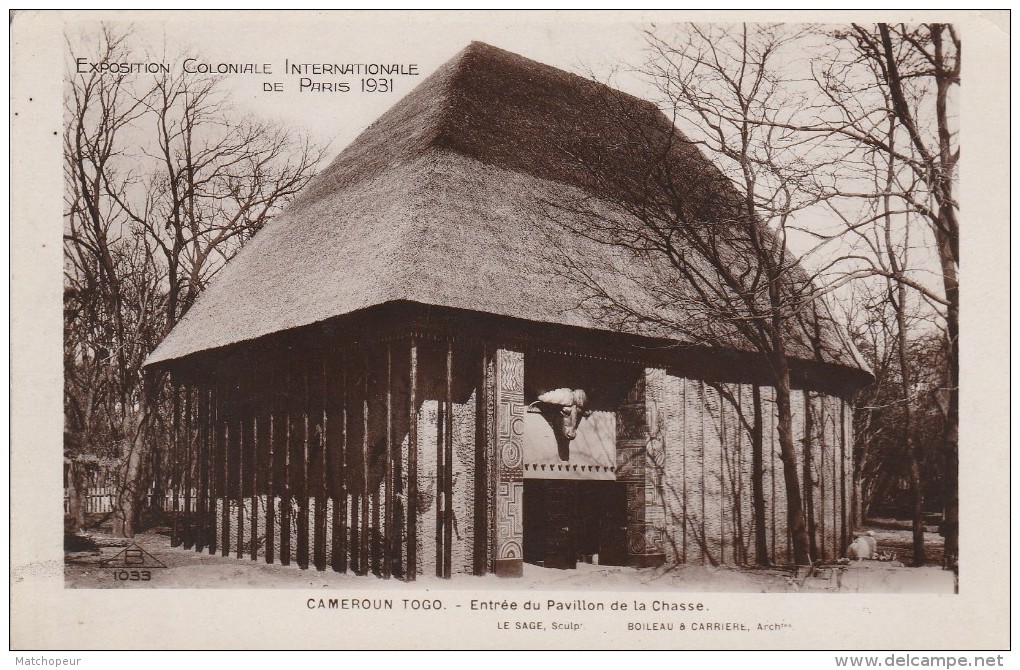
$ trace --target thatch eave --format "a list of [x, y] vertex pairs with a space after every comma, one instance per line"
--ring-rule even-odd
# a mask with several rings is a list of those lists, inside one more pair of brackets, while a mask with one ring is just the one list
[[[277, 219], [266, 227], [227, 265], [145, 363], [149, 367], [166, 367], [175, 361], [318, 325], [381, 305], [404, 302], [607, 333], [622, 329], [588, 310], [583, 286], [570, 284], [555, 254], [599, 260], [601, 276], [613, 289], [638, 299], [640, 276], [630, 278], [624, 261], [592, 243], [565, 238], [551, 226], [547, 203], [585, 193], [585, 176], [551, 152], [559, 126], [550, 119], [563, 117], [581, 101], [606, 94], [642, 119], [653, 119], [656, 127], [669, 120], [653, 105], [564, 72], [485, 45], [473, 44], [427, 79], [354, 141]], [[798, 360], [869, 372], [830, 313], [820, 331], [821, 347], [794, 342], [793, 355]], [[578, 139], [582, 151], [596, 151], [609, 129], [595, 119]], [[629, 334], [672, 340], [679, 346], [704, 346], [708, 343], [643, 326]], [[740, 341], [717, 341], [717, 350], [748, 350]]]

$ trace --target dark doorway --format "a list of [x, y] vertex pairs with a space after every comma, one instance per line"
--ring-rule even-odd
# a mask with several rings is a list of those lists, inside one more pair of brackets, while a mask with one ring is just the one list
[[580, 562], [597, 562], [604, 565], [623, 565], [625, 558], [625, 540], [626, 506], [625, 485], [613, 481], [557, 480], [529, 479], [524, 482], [524, 561], [553, 568], [572, 569]]

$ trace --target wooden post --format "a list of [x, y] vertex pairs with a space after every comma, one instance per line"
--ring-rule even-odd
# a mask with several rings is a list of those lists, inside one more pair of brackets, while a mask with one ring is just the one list
[[[832, 498], [830, 509], [832, 522], [831, 541], [833, 549], [833, 561], [837, 560], [843, 556], [844, 548], [842, 544], [841, 524], [842, 506], [840, 502], [840, 497], [837, 461], [838, 457], [837, 450], [839, 437], [836, 433], [836, 418], [834, 408], [830, 408], [830, 419], [829, 424], [832, 428], [831, 439], [831, 451], [830, 456], [831, 470], [830, 487]], [[832, 397], [823, 397], [823, 403], [831, 403]]]
[[195, 464], [192, 473], [194, 496], [192, 503], [194, 507], [194, 521], [191, 531], [194, 549], [202, 552], [208, 541], [207, 529], [208, 515], [205, 507], [209, 468], [211, 468], [211, 454], [213, 435], [211, 420], [211, 388], [201, 387], [197, 389], [196, 410], [198, 425], [198, 438], [195, 448]]
[[270, 377], [268, 420], [268, 450], [266, 474], [266, 544], [265, 559], [267, 564], [272, 564], [275, 559], [275, 542], [276, 478], [275, 474], [276, 466], [275, 446], [277, 438], [277, 434], [275, 417], [278, 407], [279, 394], [277, 385], [280, 377], [275, 371]]
[[230, 446], [230, 418], [231, 414], [228, 404], [229, 397], [226, 391], [229, 382], [223, 384], [222, 421], [223, 434], [222, 453], [219, 459], [221, 471], [220, 489], [217, 500], [221, 507], [221, 555], [225, 557], [229, 556], [230, 546], [230, 516], [229, 502], [230, 470], [229, 466]]
[[348, 471], [347, 463], [348, 427], [347, 361], [346, 351], [341, 356], [341, 423], [340, 448], [338, 456], [339, 476], [339, 510], [340, 526], [334, 532], [339, 534], [338, 558], [335, 559], [336, 569], [340, 572], [346, 572], [348, 568]]
[[372, 542], [372, 538], [369, 528], [370, 519], [369, 514], [369, 502], [370, 498], [368, 489], [369, 485], [369, 374], [370, 364], [367, 345], [363, 349], [364, 378], [363, 391], [363, 430], [361, 450], [361, 525], [361, 541], [359, 562], [360, 574], [366, 574], [370, 571], [369, 560], [369, 550]]
[[681, 535], [682, 547], [682, 564], [688, 564], [688, 525], [690, 499], [688, 495], [688, 415], [688, 399], [689, 387], [686, 380], [681, 380], [681, 397], [680, 401], [681, 421], [680, 447], [682, 456], [682, 506], [681, 511], [682, 531]]
[[380, 531], [380, 489], [382, 485], [381, 480], [380, 483], [372, 489], [371, 499], [372, 503], [370, 527], [372, 540], [371, 547], [371, 570], [374, 575], [381, 576], [381, 551], [382, 535]]
[[523, 573], [523, 450], [522, 427], [525, 412], [524, 397], [524, 352], [501, 349], [497, 349], [495, 353], [493, 381], [496, 422], [493, 438], [492, 450], [496, 457], [497, 486], [495, 494], [496, 521], [496, 544], [493, 562], [494, 573], [502, 577], [520, 577]]
[[775, 398], [774, 391], [770, 398], [769, 423], [769, 443], [770, 465], [771, 501], [770, 508], [771, 524], [771, 547], [770, 560], [772, 564], [776, 564], [777, 544], [778, 539], [776, 514], [777, 500], [777, 492], [776, 481], [777, 477], [775, 439], [776, 428], [775, 425], [776, 414], [775, 409]]
[[[361, 564], [361, 543], [362, 539], [360, 531], [360, 503], [361, 501], [360, 494], [355, 488], [350, 495], [350, 518], [349, 522], [350, 534], [350, 566], [352, 571], [356, 574], [363, 574]], [[360, 480], [360, 470], [358, 473], [358, 480]]]
[[718, 398], [719, 416], [719, 425], [717, 431], [720, 446], [719, 455], [719, 495], [718, 502], [720, 539], [719, 562], [725, 565], [726, 541], [726, 507], [725, 503], [726, 495], [726, 463], [725, 459], [727, 446], [726, 442], [727, 436], [725, 418], [725, 400], [720, 386], [715, 390]]
[[[260, 465], [258, 419], [262, 406], [258, 404], [253, 404], [251, 431], [252, 435], [251, 478], [251, 490], [250, 503], [251, 507], [250, 524], [251, 529], [250, 538], [250, 560], [257, 560], [258, 545], [259, 489], [259, 473], [261, 469]], [[262, 394], [255, 394], [257, 398], [262, 399]]]
[[[352, 472], [352, 484], [356, 482], [360, 484], [353, 487], [350, 493], [350, 511], [349, 515], [350, 541], [350, 563], [352, 571], [356, 574], [362, 574], [361, 553], [361, 544], [362, 538], [360, 530], [360, 505], [361, 499], [360, 486], [362, 471], [360, 465], [358, 469]], [[361, 448], [354, 446], [351, 450], [351, 459], [355, 456], [355, 448], [359, 453]], [[345, 399], [345, 427], [347, 424], [346, 403]], [[357, 376], [353, 374], [352, 381], [356, 385]]]
[[189, 549], [193, 546], [193, 538], [194, 516], [191, 509], [192, 501], [191, 488], [193, 484], [192, 469], [196, 459], [193, 447], [193, 431], [192, 398], [194, 390], [190, 387], [186, 387], [185, 404], [185, 422], [187, 437], [184, 448], [183, 479], [184, 510], [183, 519], [182, 540], [184, 548]]
[[202, 514], [204, 518], [203, 543], [210, 556], [218, 551], [219, 538], [217, 533], [218, 523], [214, 501], [216, 492], [218, 472], [218, 456], [222, 441], [222, 436], [218, 427], [220, 395], [217, 381], [214, 377], [209, 393], [208, 408], [208, 419], [209, 441], [206, 457], [206, 475], [204, 479], [202, 495], [203, 499]]
[[474, 496], [475, 542], [473, 560], [473, 571], [475, 575], [484, 576], [487, 572], [488, 507], [487, 502], [488, 494], [487, 487], [489, 468], [486, 449], [488, 443], [487, 428], [487, 413], [489, 394], [487, 383], [487, 371], [488, 365], [486, 348], [483, 344], [481, 351], [480, 367], [477, 385], [476, 400], [475, 453], [475, 485]]
[[848, 517], [850, 513], [847, 506], [846, 480], [847, 476], [846, 467], [847, 454], [846, 447], [846, 402], [840, 398], [840, 427], [839, 431], [840, 453], [840, 474], [839, 478], [840, 484], [840, 540], [839, 553], [841, 557], [848, 547], [849, 541]]
[[[330, 497], [332, 501], [331, 538], [331, 570], [340, 572], [341, 556], [341, 537], [342, 529], [340, 511], [340, 500], [342, 488], [341, 483], [341, 478], [343, 474], [343, 454], [339, 439], [336, 439], [335, 451], [330, 450], [327, 457], [330, 464], [329, 477]], [[324, 380], [324, 386], [329, 387], [333, 382], [327, 373]], [[340, 395], [329, 396], [324, 389], [324, 398], [338, 399]], [[324, 405], [324, 418], [326, 415], [326, 409], [328, 405]]]
[[392, 540], [393, 526], [394, 487], [393, 464], [393, 427], [392, 404], [392, 344], [387, 341], [386, 354], [387, 372], [386, 377], [386, 441], [385, 464], [385, 516], [383, 526], [384, 543], [383, 578], [390, 579], [392, 572], [393, 546]]
[[[371, 494], [370, 535], [371, 539], [370, 554], [371, 572], [377, 576], [381, 576], [381, 551], [382, 535], [380, 531], [381, 516], [380, 511], [380, 491], [385, 474], [384, 469], [383, 476], [379, 478], [378, 483], [371, 485]], [[370, 440], [369, 445], [369, 463], [374, 459], [374, 445]], [[366, 402], [369, 397], [367, 385], [370, 375], [366, 374]], [[369, 482], [374, 474], [369, 469]], [[368, 405], [366, 404], [366, 420], [368, 417]], [[368, 430], [366, 425], [366, 437], [368, 434]]]
[[[818, 514], [819, 552], [814, 560], [822, 560], [829, 559], [827, 544], [827, 531], [831, 525], [827, 523], [826, 502], [826, 470], [827, 466], [825, 454], [826, 448], [824, 402], [824, 396], [819, 396], [819, 403], [817, 440], [812, 439], [812, 445], [818, 447], [818, 462], [816, 466], [818, 473], [817, 481], [819, 489]], [[809, 407], [813, 407], [813, 403], [809, 401]]]
[[195, 510], [194, 514], [195, 520], [192, 532], [195, 550], [200, 553], [204, 548], [208, 540], [207, 531], [208, 515], [206, 507], [212, 443], [213, 435], [211, 420], [212, 405], [211, 388], [199, 388], [198, 393], [199, 433], [199, 441], [196, 447], [197, 472]]
[[[327, 423], [328, 413], [332, 408], [335, 413], [338, 396], [332, 389], [333, 380], [331, 377], [328, 363], [324, 359], [323, 385], [324, 457], [327, 464], [326, 475], [326, 494], [331, 502], [331, 517], [326, 519], [331, 530], [329, 554], [330, 558], [329, 565], [334, 572], [339, 570], [339, 530], [340, 526], [339, 509], [339, 479], [341, 466], [338, 457], [339, 438], [329, 439], [327, 429]], [[335, 348], [326, 353], [335, 355]]]
[[435, 541], [435, 573], [437, 577], [444, 577], [444, 522], [445, 518], [444, 509], [446, 503], [445, 486], [445, 432], [446, 424], [443, 400], [437, 400], [436, 453], [437, 459], [435, 489], [436, 494]]
[[220, 396], [217, 380], [213, 378], [212, 387], [209, 392], [209, 450], [205, 481], [205, 503], [204, 514], [206, 518], [205, 525], [205, 545], [210, 555], [215, 554], [219, 538], [216, 534], [217, 523], [215, 499], [216, 493], [216, 483], [218, 475], [219, 454], [222, 449], [223, 435], [219, 432]]
[[171, 547], [176, 547], [180, 545], [180, 527], [179, 492], [181, 480], [181, 460], [180, 456], [181, 448], [181, 417], [180, 398], [181, 388], [171, 378], [172, 398], [172, 443], [170, 471], [172, 475], [170, 479], [172, 500], [171, 505], [172, 518], [171, 525]]
[[237, 473], [238, 477], [236, 494], [237, 504], [236, 525], [236, 559], [243, 559], [244, 543], [244, 511], [243, 507], [244, 499], [243, 493], [244, 475], [244, 427], [243, 412], [240, 396], [238, 402], [238, 428]]
[[321, 369], [321, 382], [319, 398], [321, 406], [321, 421], [319, 433], [319, 478], [316, 495], [315, 516], [315, 539], [314, 562], [316, 569], [320, 571], [325, 570], [326, 564], [326, 520], [328, 488], [327, 465], [327, 378], [327, 359], [323, 355]]
[[210, 555], [216, 554], [218, 550], [219, 538], [217, 531], [219, 521], [216, 512], [214, 501], [216, 492], [218, 472], [218, 456], [222, 441], [222, 436], [218, 426], [220, 394], [217, 381], [214, 376], [209, 392], [208, 407], [208, 425], [209, 435], [208, 450], [206, 454], [206, 475], [203, 482], [202, 501], [202, 514], [204, 519], [203, 538], [203, 544]]
[[486, 460], [488, 464], [487, 496], [487, 521], [489, 525], [487, 538], [486, 559], [489, 571], [496, 575], [496, 559], [498, 558], [501, 536], [499, 525], [501, 495], [500, 486], [501, 476], [499, 445], [499, 408], [496, 401], [500, 394], [497, 390], [497, 367], [496, 360], [499, 356], [498, 349], [489, 348], [486, 354], [486, 366], [484, 383], [486, 387], [487, 403], [485, 421], [486, 429], [485, 433], [487, 442], [485, 446]]
[[700, 437], [702, 462], [700, 490], [700, 532], [701, 560], [703, 565], [707, 563], [707, 541], [706, 510], [706, 468], [704, 462], [704, 455], [706, 439], [706, 425], [705, 416], [708, 411], [708, 402], [705, 381], [700, 379], [700, 405], [699, 409], [700, 421]]
[[[624, 559], [627, 565], [638, 567], [659, 565], [666, 560], [660, 532], [666, 517], [656, 490], [656, 463], [661, 463], [664, 447], [663, 438], [655, 427], [658, 419], [655, 415], [655, 408], [662, 405], [662, 393], [665, 383], [665, 370], [661, 368], [644, 368], [626, 394], [625, 408], [620, 414], [617, 425], [617, 481], [621, 483], [626, 497], [625, 518], [626, 538]], [[718, 540], [721, 547], [725, 547], [723, 513], [720, 508], [718, 517], [720, 522], [718, 534], [713, 529], [713, 541]], [[725, 460], [721, 450], [717, 461], [713, 454], [713, 464], [717, 463], [720, 480], [720, 496], [726, 492], [722, 482]], [[725, 445], [724, 416], [720, 411], [719, 437], [721, 446]], [[560, 505], [552, 504], [551, 509], [558, 509]]]
[[280, 563], [285, 566], [290, 564], [291, 550], [291, 489], [290, 464], [292, 433], [291, 411], [292, 407], [291, 378], [289, 368], [285, 377], [285, 387], [283, 401], [284, 442], [283, 465], [281, 473], [281, 495], [280, 508], [281, 512], [280, 545]]
[[443, 543], [444, 551], [443, 576], [447, 579], [451, 578], [452, 568], [453, 484], [453, 457], [452, 452], [453, 432], [453, 342], [450, 338], [447, 342], [446, 361], [446, 399], [444, 455], [444, 480], [443, 484], [444, 494], [444, 532]]
[[416, 403], [417, 383], [417, 341], [412, 337], [410, 341], [409, 354], [410, 361], [409, 382], [409, 426], [408, 449], [407, 498], [407, 546], [406, 550], [407, 562], [406, 577], [407, 581], [415, 581], [417, 572], [417, 433], [418, 420]]
[[302, 409], [303, 433], [301, 462], [298, 467], [299, 476], [298, 489], [299, 500], [297, 538], [297, 561], [300, 568], [306, 570], [309, 566], [309, 488], [308, 484], [309, 472], [309, 443], [310, 439], [309, 406], [308, 361], [302, 363], [303, 398]]

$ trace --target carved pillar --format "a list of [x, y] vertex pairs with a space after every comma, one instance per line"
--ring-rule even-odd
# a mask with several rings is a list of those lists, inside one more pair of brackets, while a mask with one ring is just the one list
[[523, 573], [523, 420], [525, 411], [524, 398], [524, 356], [522, 352], [499, 349], [495, 353], [494, 395], [496, 415], [495, 445], [496, 477], [495, 505], [496, 511], [496, 543], [493, 569], [498, 576], [520, 577]]
[[665, 515], [661, 489], [665, 452], [660, 419], [663, 409], [666, 373], [663, 369], [649, 368], [641, 373], [620, 409], [617, 424], [617, 480], [624, 483], [626, 490], [626, 564], [639, 567], [662, 565], [665, 560]]

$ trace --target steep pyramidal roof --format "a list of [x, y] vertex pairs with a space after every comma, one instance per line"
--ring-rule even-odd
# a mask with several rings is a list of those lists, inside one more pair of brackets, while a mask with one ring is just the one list
[[[481, 43], [472, 43], [386, 112], [337, 157], [280, 216], [256, 236], [225, 268], [146, 362], [153, 364], [303, 326], [387, 302], [401, 300], [602, 330], [611, 329], [597, 314], [580, 306], [587, 296], [564, 278], [561, 257], [584, 258], [593, 274], [623, 291], [640, 291], [641, 272], [654, 272], [595, 244], [556, 234], [545, 205], [607, 188], [582, 167], [593, 161], [609, 161], [622, 183], [645, 168], [638, 158], [627, 153], [619, 125], [597, 111], [611, 104], [627, 115], [642, 134], [669, 134], [673, 126], [652, 104], [560, 70]], [[826, 318], [814, 343], [791, 343], [796, 356], [858, 368], [864, 366], [837, 326]], [[705, 160], [693, 148], [675, 148], [677, 163]], [[633, 326], [632, 333], [663, 336], [652, 327]], [[733, 348], [747, 348], [734, 338]]]

